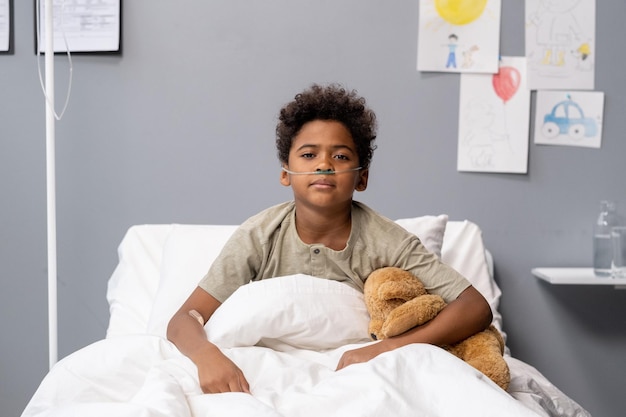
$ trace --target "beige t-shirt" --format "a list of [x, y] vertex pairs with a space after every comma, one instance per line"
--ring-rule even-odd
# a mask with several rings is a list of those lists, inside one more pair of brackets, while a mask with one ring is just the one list
[[447, 303], [456, 299], [461, 292], [471, 285], [466, 279], [453, 269], [440, 261], [438, 257], [426, 249], [418, 238], [391, 220], [377, 213], [362, 203], [352, 202], [352, 230], [344, 250], [336, 251], [319, 244], [306, 244], [299, 239], [295, 224], [295, 203], [291, 201], [271, 207], [248, 219], [236, 230], [198, 285], [222, 303], [239, 287], [253, 281], [296, 274], [300, 273], [343, 282], [362, 291], [364, 282], [371, 272], [381, 267], [394, 266], [410, 271], [422, 281], [429, 292], [442, 296]]

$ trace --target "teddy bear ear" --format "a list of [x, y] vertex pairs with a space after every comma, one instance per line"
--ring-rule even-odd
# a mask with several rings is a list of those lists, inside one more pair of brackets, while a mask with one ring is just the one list
[[377, 292], [379, 299], [387, 302], [395, 300], [401, 300], [405, 302], [426, 293], [422, 283], [414, 278], [408, 278], [402, 281], [403, 282], [391, 281], [384, 282], [380, 284]]

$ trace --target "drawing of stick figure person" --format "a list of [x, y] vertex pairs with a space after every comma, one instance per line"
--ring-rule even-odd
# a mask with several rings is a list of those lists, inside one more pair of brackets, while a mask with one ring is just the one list
[[537, 44], [543, 46], [543, 54], [541, 60], [541, 65], [565, 66], [565, 61], [566, 51], [571, 49], [574, 44], [575, 39], [580, 39], [581, 35], [581, 28], [572, 12], [581, 0], [541, 0], [539, 8], [530, 18], [530, 24], [537, 26], [536, 38]]
[[450, 34], [448, 37], [449, 43], [447, 44], [448, 50], [448, 55], [446, 64], [446, 68], [457, 68], [456, 59], [456, 52], [457, 46], [458, 36], [454, 34]]

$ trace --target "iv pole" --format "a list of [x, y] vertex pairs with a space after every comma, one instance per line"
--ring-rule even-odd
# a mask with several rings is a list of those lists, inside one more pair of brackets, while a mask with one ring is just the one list
[[57, 361], [58, 356], [57, 305], [57, 287], [56, 212], [55, 145], [54, 82], [53, 11], [53, 0], [45, 0], [45, 69], [46, 113], [46, 163], [47, 169], [46, 173], [47, 187], [47, 234], [48, 256], [48, 310], [49, 344], [49, 365], [51, 369]]

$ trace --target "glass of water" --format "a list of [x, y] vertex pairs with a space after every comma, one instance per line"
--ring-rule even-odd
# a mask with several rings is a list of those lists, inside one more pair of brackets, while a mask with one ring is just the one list
[[611, 275], [615, 278], [626, 278], [626, 226], [620, 226], [611, 228], [612, 257]]

